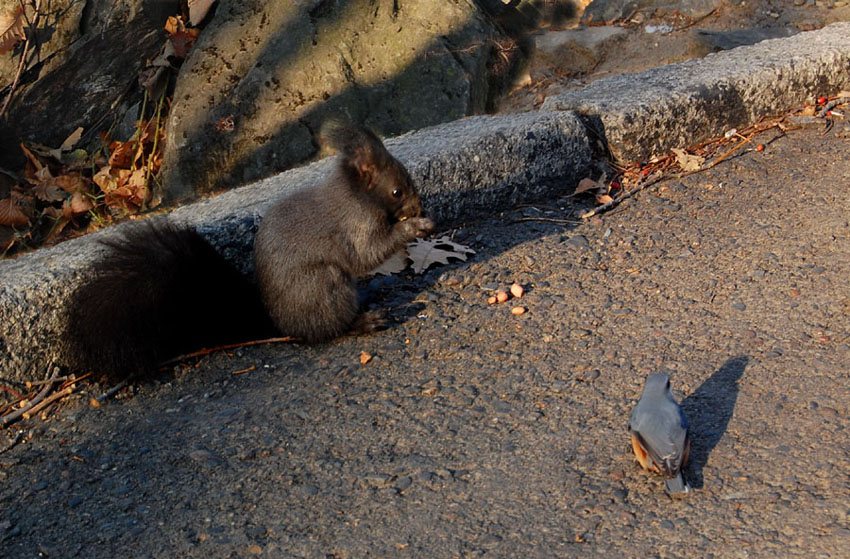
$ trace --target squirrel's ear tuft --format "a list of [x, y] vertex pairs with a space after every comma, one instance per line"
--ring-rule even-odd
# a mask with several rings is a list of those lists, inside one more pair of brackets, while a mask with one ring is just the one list
[[320, 144], [324, 147], [331, 147], [341, 154], [340, 166], [348, 177], [360, 188], [368, 189], [372, 184], [379, 169], [387, 164], [387, 160], [391, 157], [379, 138], [369, 129], [342, 124], [338, 121], [329, 121], [322, 128], [320, 135]]

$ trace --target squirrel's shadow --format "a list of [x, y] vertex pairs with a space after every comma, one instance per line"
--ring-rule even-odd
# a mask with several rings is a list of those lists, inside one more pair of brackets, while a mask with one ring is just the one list
[[750, 358], [746, 356], [737, 356], [728, 360], [681, 403], [688, 421], [691, 446], [689, 462], [685, 473], [690, 485], [695, 488], [702, 488], [704, 484], [703, 471], [709, 456], [726, 431], [733, 414], [738, 394], [737, 381], [741, 378]]

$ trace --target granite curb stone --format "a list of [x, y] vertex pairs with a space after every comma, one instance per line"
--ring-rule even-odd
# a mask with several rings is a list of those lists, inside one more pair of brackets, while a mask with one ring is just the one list
[[654, 155], [665, 154], [675, 147], [686, 147], [720, 135], [732, 128], [748, 125], [765, 116], [783, 113], [819, 96], [834, 94], [843, 89], [850, 89], [850, 22], [843, 22], [787, 38], [768, 40], [680, 63], [670, 64], [634, 74], [624, 74], [596, 81], [582, 89], [548, 97], [540, 110], [575, 110], [604, 137], [613, 156], [620, 161], [630, 162], [647, 160]]

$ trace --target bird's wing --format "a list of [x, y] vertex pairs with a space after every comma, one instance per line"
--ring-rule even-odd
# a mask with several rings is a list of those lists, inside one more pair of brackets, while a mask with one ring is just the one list
[[637, 425], [635, 421], [631, 421], [631, 427], [649, 457], [667, 477], [675, 476], [682, 466], [687, 440], [687, 432], [680, 419], [681, 415], [678, 410], [670, 410], [676, 413], [667, 413], [647, 415]]

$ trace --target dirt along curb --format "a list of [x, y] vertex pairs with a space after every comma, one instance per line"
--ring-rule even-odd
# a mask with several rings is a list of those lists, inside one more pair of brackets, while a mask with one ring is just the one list
[[[421, 190], [430, 213], [444, 226], [466, 216], [491, 212], [524, 201], [549, 197], [574, 186], [592, 164], [594, 147], [606, 148], [618, 159], [638, 160], [715, 136], [732, 127], [746, 125], [767, 114], [783, 112], [817, 95], [828, 95], [850, 86], [850, 23], [841, 23], [819, 30], [638, 73], [601, 80], [581, 90], [549, 98], [540, 112], [474, 117], [414, 132], [389, 141], [388, 146], [408, 167]], [[60, 362], [65, 302], [99, 252], [97, 240], [116, 234], [111, 229], [0, 264], [0, 380], [13, 383], [41, 379], [51, 362]], [[249, 271], [253, 234], [265, 207], [281, 193], [315, 183], [327, 172], [331, 160], [322, 160], [173, 212], [172, 218], [195, 225], [243, 269]], [[596, 133], [590, 135], [582, 121], [591, 125]], [[595, 139], [600, 133], [606, 144], [600, 146]]]

